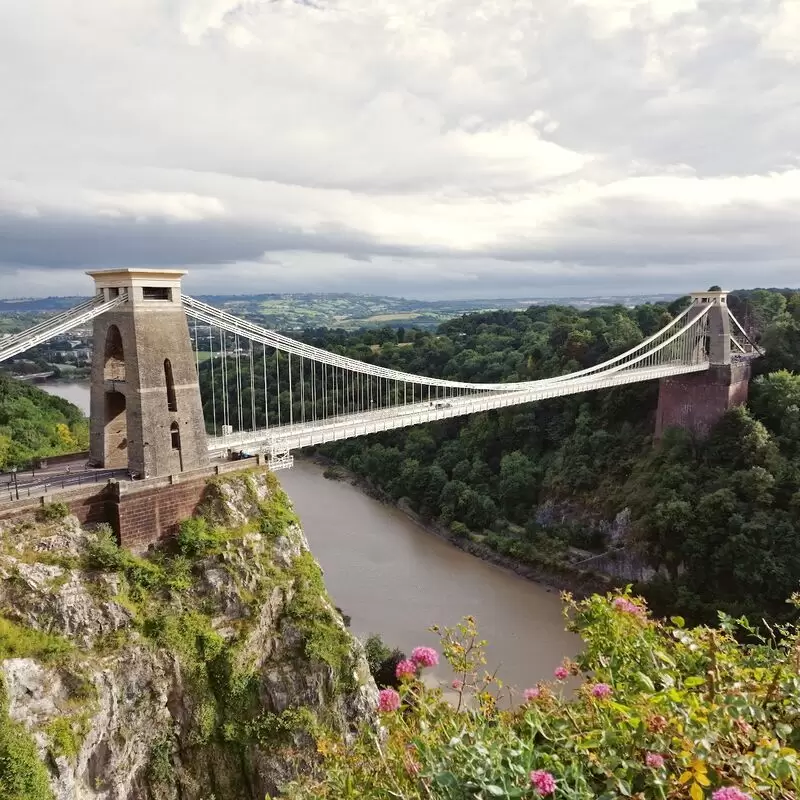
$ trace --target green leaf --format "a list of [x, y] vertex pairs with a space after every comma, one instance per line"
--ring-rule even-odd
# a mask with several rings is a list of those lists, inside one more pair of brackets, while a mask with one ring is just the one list
[[670, 618], [670, 622], [678, 628], [683, 628], [685, 625], [685, 619], [680, 616], [674, 616]]
[[494, 797], [498, 797], [505, 796], [505, 792], [500, 786], [490, 784], [485, 787], [488, 793]]
[[704, 685], [705, 679], [701, 677], [697, 676], [689, 676], [684, 681], [684, 686], [688, 688], [692, 688]]
[[655, 687], [653, 682], [650, 677], [645, 674], [641, 672], [637, 672], [636, 676], [640, 683], [646, 687], [650, 692], [655, 691]]
[[437, 774], [434, 779], [437, 784], [444, 787], [450, 787], [452, 788], [457, 786], [458, 782], [455, 775], [448, 771], [444, 771]]

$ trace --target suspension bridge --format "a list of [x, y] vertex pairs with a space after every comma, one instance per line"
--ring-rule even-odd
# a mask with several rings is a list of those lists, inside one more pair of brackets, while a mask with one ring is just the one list
[[272, 470], [291, 467], [293, 450], [383, 431], [621, 385], [700, 373], [757, 356], [760, 352], [729, 309], [725, 291], [692, 293], [690, 305], [661, 329], [632, 348], [601, 363], [563, 375], [513, 383], [464, 382], [407, 373], [364, 362], [300, 342], [181, 293], [182, 270], [127, 270], [92, 271], [97, 291], [92, 298], [25, 331], [0, 339], [0, 363], [70, 330], [92, 322], [94, 342], [91, 413], [91, 453], [95, 463], [109, 469], [125, 467], [145, 477], [185, 472], [231, 452], [263, 454]]

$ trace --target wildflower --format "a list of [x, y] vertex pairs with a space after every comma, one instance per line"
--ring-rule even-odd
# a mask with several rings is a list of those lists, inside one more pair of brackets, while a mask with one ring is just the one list
[[664, 765], [664, 757], [660, 754], [648, 752], [646, 756], [645, 762], [647, 766], [653, 769], [661, 769]]
[[604, 699], [609, 697], [612, 693], [612, 688], [608, 684], [602, 683], [598, 683], [591, 687], [591, 693], [593, 697], [600, 699]]
[[463, 682], [459, 679], [454, 679], [451, 684], [452, 688], [457, 691], [460, 691], [463, 687]]
[[736, 787], [731, 786], [719, 789], [713, 792], [712, 796], [712, 800], [752, 800], [751, 796]]
[[412, 652], [411, 659], [417, 666], [424, 667], [431, 667], [436, 666], [439, 662], [439, 657], [437, 652], [433, 648], [427, 647], [416, 647]]
[[569, 675], [567, 668], [562, 665], [558, 667], [554, 670], [554, 676], [557, 680], [562, 681], [566, 679]]
[[644, 612], [642, 608], [625, 597], [616, 597], [612, 604], [615, 609], [623, 612], [637, 616], [643, 616]]
[[530, 773], [530, 782], [538, 794], [542, 796], [553, 794], [556, 788], [556, 783], [553, 777], [549, 772], [542, 770], [535, 770]]
[[523, 696], [526, 702], [530, 702], [540, 697], [542, 691], [537, 687], [532, 688], [528, 688], [523, 691]]
[[386, 713], [398, 710], [400, 706], [400, 695], [393, 689], [387, 688], [380, 691], [379, 696], [379, 711]]
[[416, 664], [412, 661], [408, 659], [405, 659], [398, 662], [396, 666], [395, 673], [397, 679], [402, 680], [405, 678], [411, 678], [416, 676], [417, 668]]
[[660, 733], [667, 729], [668, 723], [667, 719], [662, 715], [653, 715], [647, 722], [647, 729], [653, 732]]

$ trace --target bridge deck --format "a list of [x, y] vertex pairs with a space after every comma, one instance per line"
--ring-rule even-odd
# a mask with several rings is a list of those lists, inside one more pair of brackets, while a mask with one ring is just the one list
[[282, 452], [454, 417], [589, 391], [707, 370], [709, 366], [708, 361], [693, 365], [664, 365], [553, 383], [545, 383], [536, 389], [441, 400], [432, 405], [427, 402], [395, 406], [387, 409], [328, 418], [323, 421], [301, 423], [208, 438], [208, 449], [213, 453], [228, 450], [245, 450], [249, 452]]

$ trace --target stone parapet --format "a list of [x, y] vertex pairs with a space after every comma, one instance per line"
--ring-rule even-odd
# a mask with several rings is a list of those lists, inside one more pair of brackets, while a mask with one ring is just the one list
[[117, 535], [120, 545], [135, 551], [144, 551], [151, 545], [177, 534], [179, 523], [192, 516], [201, 503], [210, 479], [217, 475], [240, 471], [263, 465], [265, 461], [263, 455], [234, 462], [228, 462], [183, 473], [140, 481], [128, 482], [109, 481], [105, 484], [70, 488], [34, 498], [27, 498], [16, 501], [0, 503], [0, 522], [33, 518], [39, 510], [52, 502], [64, 503], [83, 525], [105, 523], [111, 525]]

